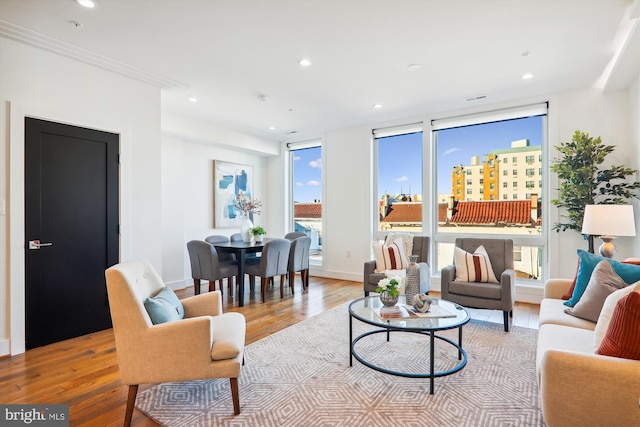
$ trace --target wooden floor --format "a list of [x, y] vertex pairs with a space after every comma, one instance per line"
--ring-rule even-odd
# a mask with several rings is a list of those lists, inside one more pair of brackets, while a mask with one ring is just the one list
[[[70, 426], [121, 426], [124, 414], [128, 388], [120, 381], [113, 334], [111, 329], [30, 350], [21, 355], [0, 359], [0, 404], [49, 404], [64, 403], [70, 405]], [[226, 291], [224, 297], [224, 311], [235, 311], [243, 313], [247, 322], [247, 345], [273, 333], [345, 302], [362, 296], [362, 283], [311, 277], [309, 290], [302, 293], [299, 275], [296, 280], [296, 293], [291, 296], [286, 289], [284, 299], [279, 298], [279, 286], [267, 291], [266, 303], [261, 303], [260, 293], [245, 295], [245, 306], [240, 308]], [[518, 303], [514, 310], [513, 325], [537, 328], [538, 316], [538, 306]], [[501, 323], [503, 313], [496, 311], [470, 310], [472, 318]], [[135, 409], [132, 424], [138, 426], [157, 426], [154, 422]], [[193, 295], [193, 287], [177, 292], [180, 298]], [[145, 390], [149, 385], [141, 385], [139, 391]], [[207, 286], [203, 284], [202, 289], [206, 293]]]

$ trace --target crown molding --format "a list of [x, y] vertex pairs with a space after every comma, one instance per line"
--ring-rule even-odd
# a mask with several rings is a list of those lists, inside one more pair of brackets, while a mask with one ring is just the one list
[[9, 39], [51, 52], [95, 66], [157, 87], [163, 89], [185, 89], [189, 87], [188, 85], [179, 81], [144, 70], [124, 63], [116, 60], [78, 47], [70, 44], [0, 19], [0, 36]]

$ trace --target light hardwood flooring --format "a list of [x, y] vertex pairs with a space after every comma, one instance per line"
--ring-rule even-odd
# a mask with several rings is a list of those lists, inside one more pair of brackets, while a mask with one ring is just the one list
[[[118, 367], [113, 333], [110, 329], [30, 350], [21, 355], [0, 359], [0, 403], [41, 404], [65, 403], [70, 405], [70, 426], [121, 426], [123, 420], [128, 388], [121, 382]], [[279, 284], [267, 290], [266, 303], [261, 303], [260, 292], [253, 294], [246, 290], [245, 307], [237, 307], [237, 303], [225, 289], [223, 306], [225, 311], [235, 311], [243, 313], [247, 321], [247, 345], [321, 312], [363, 295], [361, 282], [357, 282], [311, 277], [309, 290], [302, 292], [300, 278], [296, 276], [295, 294], [291, 295], [286, 287], [283, 300], [279, 295]], [[538, 306], [518, 303], [514, 310], [513, 325], [537, 329]], [[497, 311], [479, 310], [470, 310], [472, 318], [498, 323], [502, 323], [502, 313]], [[135, 409], [132, 424], [138, 426], [156, 426], [157, 424]], [[193, 287], [175, 292], [181, 298], [193, 295]], [[150, 385], [141, 385], [140, 392]], [[206, 292], [207, 286], [203, 284], [202, 291]], [[242, 404], [242, 389], [239, 396]]]

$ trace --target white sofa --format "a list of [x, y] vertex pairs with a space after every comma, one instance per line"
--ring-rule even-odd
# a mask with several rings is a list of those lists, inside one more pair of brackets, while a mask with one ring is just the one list
[[538, 376], [542, 409], [545, 422], [548, 427], [586, 426], [640, 426], [640, 361], [606, 356], [596, 354], [594, 346], [594, 338], [596, 323], [578, 318], [564, 313], [564, 301], [560, 298], [569, 291], [572, 280], [552, 279], [546, 282], [544, 298], [540, 307], [536, 368]]

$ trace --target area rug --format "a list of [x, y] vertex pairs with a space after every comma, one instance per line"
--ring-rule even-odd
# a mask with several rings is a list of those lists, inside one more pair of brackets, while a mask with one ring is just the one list
[[[469, 355], [466, 368], [452, 375], [435, 379], [435, 394], [429, 394], [429, 380], [394, 376], [375, 371], [353, 359], [353, 367], [349, 366], [349, 319], [346, 303], [247, 346], [239, 384], [241, 415], [234, 416], [228, 379], [218, 379], [156, 385], [138, 394], [136, 408], [164, 426], [274, 426], [354, 426], [544, 426], [540, 409], [535, 370], [536, 330], [516, 327], [505, 333], [502, 325], [473, 320], [463, 327], [463, 346]], [[356, 348], [360, 355], [392, 370], [427, 372], [429, 364], [429, 342], [427, 337], [411, 333], [392, 333], [390, 342], [386, 342], [384, 334], [376, 334], [358, 342]], [[435, 370], [449, 369], [457, 363], [457, 352], [454, 347], [436, 339]], [[373, 328], [354, 320], [354, 333], [360, 333]], [[457, 330], [441, 333], [452, 339], [457, 340]]]

